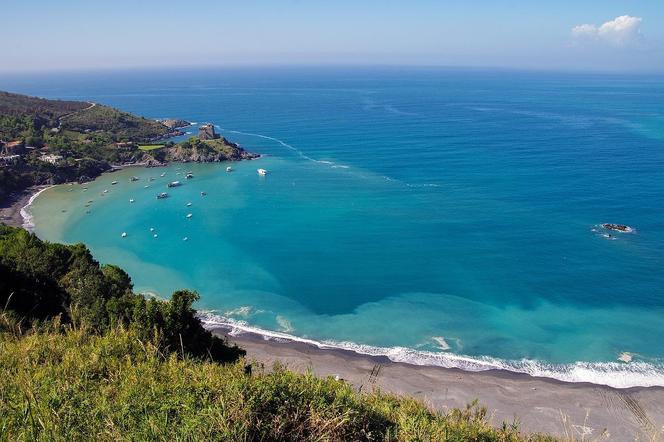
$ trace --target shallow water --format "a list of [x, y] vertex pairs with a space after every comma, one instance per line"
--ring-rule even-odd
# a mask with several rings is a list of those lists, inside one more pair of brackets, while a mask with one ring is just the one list
[[[200, 307], [251, 326], [320, 341], [330, 341], [371, 353], [388, 353], [393, 359], [475, 369], [499, 367], [575, 381], [592, 381], [616, 385], [664, 385], [664, 297], [662, 210], [664, 150], [664, 81], [648, 77], [578, 76], [533, 73], [427, 70], [307, 70], [116, 73], [113, 77], [64, 75], [52, 79], [0, 78], [2, 88], [48, 96], [94, 100], [153, 117], [174, 117], [218, 123], [221, 134], [266, 157], [233, 165], [236, 170], [226, 174], [224, 164], [174, 165], [164, 169], [131, 169], [107, 175], [86, 186], [63, 186], [46, 191], [32, 206], [39, 236], [47, 239], [88, 244], [99, 261], [117, 263], [129, 271], [138, 289], [165, 295], [180, 287], [193, 287], [202, 294]], [[604, 237], [599, 222], [625, 223], [635, 227], [637, 232]], [[623, 351], [635, 355], [632, 364], [616, 362]], [[184, 186], [167, 190], [166, 182], [181, 178]], [[267, 178], [256, 175], [258, 166], [271, 171]], [[170, 199], [155, 200], [159, 191], [169, 191]], [[184, 181], [183, 172], [191, 170], [196, 178]]]

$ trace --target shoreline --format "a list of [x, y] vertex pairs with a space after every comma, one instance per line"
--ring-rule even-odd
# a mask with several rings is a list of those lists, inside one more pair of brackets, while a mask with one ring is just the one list
[[31, 216], [27, 211], [29, 207], [42, 192], [54, 186], [55, 185], [42, 185], [38, 186], [32, 186], [14, 194], [0, 203], [0, 222], [13, 227], [20, 227], [30, 231], [34, 226], [31, 221]]
[[[62, 185], [80, 183], [79, 181], [66, 181], [58, 184], [40, 185], [31, 186], [19, 191], [15, 192], [7, 198], [0, 202], [0, 222], [12, 227], [20, 227], [30, 231], [34, 230], [31, 214], [27, 211], [29, 207], [42, 192], [52, 187]], [[112, 167], [89, 180], [93, 181], [105, 174], [109, 174], [126, 169], [133, 168], [153, 168], [166, 167], [172, 164], [184, 164], [189, 163], [184, 161], [174, 161], [162, 163], [140, 162], [127, 164], [115, 165], [110, 165]], [[255, 153], [255, 157], [239, 160], [242, 161], [250, 161], [259, 159], [264, 155]], [[224, 161], [232, 163], [236, 161]]]
[[206, 328], [218, 336], [225, 338], [246, 350], [246, 358], [268, 369], [278, 362], [297, 372], [310, 372], [321, 377], [339, 377], [361, 390], [377, 388], [384, 392], [413, 397], [421, 400], [434, 409], [443, 412], [452, 407], [462, 407], [476, 399], [487, 408], [492, 424], [498, 426], [504, 421], [509, 423], [518, 418], [523, 430], [529, 432], [545, 432], [565, 437], [607, 437], [611, 440], [632, 440], [636, 437], [644, 437], [649, 440], [664, 437], [664, 387], [643, 387], [617, 388], [585, 382], [568, 382], [498, 369], [479, 371], [395, 362], [388, 357], [363, 354], [344, 348], [322, 348], [312, 343], [270, 337], [251, 331], [239, 330], [231, 325], [206, 324]]

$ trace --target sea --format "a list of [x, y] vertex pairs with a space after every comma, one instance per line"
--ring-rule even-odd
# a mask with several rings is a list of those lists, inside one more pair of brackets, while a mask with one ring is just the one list
[[[101, 263], [117, 264], [128, 271], [138, 291], [166, 298], [175, 290], [188, 287], [201, 295], [197, 306], [207, 324], [230, 324], [237, 332], [254, 331], [272, 339], [305, 341], [327, 348], [343, 348], [409, 363], [475, 370], [500, 369], [574, 382], [589, 382], [617, 387], [664, 386], [664, 76], [410, 67], [250, 67], [2, 75], [0, 89], [52, 98], [93, 101], [152, 118], [181, 118], [192, 122], [183, 138], [196, 135], [198, 124], [214, 123], [219, 134], [262, 156], [257, 160], [226, 164], [173, 164], [163, 168], [130, 168], [104, 175], [92, 183], [56, 186], [43, 192], [28, 209], [36, 234], [44, 240], [86, 244]], [[602, 223], [622, 223], [634, 229], [628, 233], [606, 230]], [[183, 185], [168, 189], [167, 183], [178, 180]], [[168, 199], [156, 199], [159, 192], [168, 192]]]

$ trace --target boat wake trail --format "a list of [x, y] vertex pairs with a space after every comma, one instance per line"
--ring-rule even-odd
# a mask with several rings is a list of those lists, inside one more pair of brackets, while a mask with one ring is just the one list
[[273, 141], [286, 148], [294, 152], [302, 158], [312, 162], [328, 165], [335, 166], [336, 163], [326, 160], [318, 160], [307, 155], [297, 148], [277, 138], [265, 135], [234, 130], [226, 129], [219, 127], [220, 130], [226, 132], [256, 137]]
[[[225, 129], [219, 126], [215, 126], [221, 131], [236, 134], [255, 137], [272, 141], [296, 153], [300, 158], [335, 169], [341, 169], [346, 170], [351, 168], [350, 166], [336, 163], [333, 161], [316, 159], [307, 155], [299, 149], [294, 146], [283, 141], [277, 138], [266, 135], [229, 129]], [[382, 178], [387, 181], [399, 183], [405, 186], [413, 188], [437, 188], [442, 186], [440, 184], [432, 183], [414, 184], [405, 182], [399, 179], [385, 175], [381, 175]], [[357, 174], [364, 178], [368, 178], [368, 176], [363, 174]]]

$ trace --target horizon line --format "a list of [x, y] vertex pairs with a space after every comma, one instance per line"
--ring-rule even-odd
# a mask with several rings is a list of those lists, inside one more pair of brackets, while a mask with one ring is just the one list
[[488, 65], [425, 64], [407, 63], [364, 63], [350, 62], [328, 63], [251, 63], [216, 64], [148, 65], [132, 65], [116, 67], [106, 66], [84, 66], [68, 68], [57, 67], [50, 69], [12, 69], [6, 70], [0, 69], [0, 76], [4, 76], [44, 74], [62, 74], [118, 72], [173, 71], [220, 70], [234, 70], [263, 68], [280, 69], [332, 69], [336, 68], [391, 69], [433, 69], [467, 71], [490, 71], [583, 74], [595, 74], [618, 75], [624, 74], [639, 75], [647, 75], [664, 74], [664, 68], [640, 69], [618, 69], [579, 67], [580, 68], [559, 67], [510, 66]]

